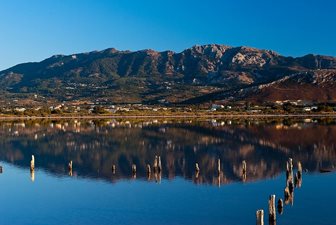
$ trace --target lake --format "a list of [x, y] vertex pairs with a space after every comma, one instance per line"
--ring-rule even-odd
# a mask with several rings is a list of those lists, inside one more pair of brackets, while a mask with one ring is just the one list
[[[2, 168], [0, 175], [1, 190], [0, 195], [0, 224], [41, 225], [61, 224], [87, 225], [108, 224], [143, 225], [226, 224], [235, 225], [256, 224], [256, 211], [263, 208], [265, 224], [269, 224], [268, 217], [268, 200], [270, 195], [276, 195], [276, 205], [279, 198], [283, 199], [284, 204], [282, 212], [276, 212], [276, 224], [303, 224], [307, 225], [326, 224], [335, 224], [336, 218], [334, 211], [336, 180], [336, 118], [275, 118], [259, 119], [255, 118], [187, 119], [142, 119], [119, 119], [9, 120], [0, 120], [0, 164]], [[284, 192], [290, 178], [293, 183], [293, 191], [285, 199]], [[290, 157], [293, 164], [292, 175], [286, 172]], [[32, 154], [35, 158], [35, 169], [30, 171]], [[298, 164], [302, 164], [302, 178], [298, 177]], [[160, 157], [161, 167], [154, 167]], [[68, 168], [71, 160], [73, 168]], [[198, 163], [199, 171], [195, 170]]]

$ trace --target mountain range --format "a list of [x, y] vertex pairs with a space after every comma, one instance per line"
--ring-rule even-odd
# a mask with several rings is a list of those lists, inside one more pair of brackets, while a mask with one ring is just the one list
[[302, 57], [289, 57], [283, 56], [273, 51], [246, 47], [232, 47], [223, 45], [209, 44], [210, 45], [194, 46], [178, 53], [171, 51], [158, 52], [153, 50], [129, 51], [119, 51], [113, 48], [100, 51], [69, 55], [55, 55], [40, 62], [20, 64], [0, 72], [0, 101], [7, 102], [11, 100], [24, 104], [28, 104], [51, 101], [59, 102], [68, 101], [94, 101], [107, 102], [112, 104], [125, 103], [164, 104], [172, 103], [197, 104], [218, 101], [236, 101], [269, 102], [289, 100], [302, 100], [318, 102], [331, 102], [336, 101], [336, 57], [309, 54]]

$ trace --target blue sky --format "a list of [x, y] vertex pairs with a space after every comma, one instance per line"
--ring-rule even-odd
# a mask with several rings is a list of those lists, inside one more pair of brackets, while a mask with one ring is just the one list
[[165, 50], [170, 49], [177, 52], [197, 44], [215, 43], [236, 46], [242, 45], [274, 50], [284, 55], [300, 56], [309, 53], [331, 55], [336, 56], [336, 1], [332, 0], [243, 0], [161, 0], [26, 0], [0, 0], [0, 69], [4, 69], [19, 63], [34, 61], [40, 61], [55, 54], [67, 54], [97, 50], [113, 47], [122, 50], [137, 50], [149, 48], [157, 50]]

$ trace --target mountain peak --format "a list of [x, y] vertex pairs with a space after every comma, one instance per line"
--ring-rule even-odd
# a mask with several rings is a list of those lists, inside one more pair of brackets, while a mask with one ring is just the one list
[[[310, 71], [326, 70], [336, 69], [336, 58], [327, 56], [311, 55], [295, 58], [282, 56], [273, 51], [254, 48], [244, 46], [236, 47], [214, 44], [196, 45], [177, 53], [170, 51], [159, 52], [151, 49], [146, 49], [138, 51], [120, 51], [114, 48], [86, 53], [67, 55], [56, 55], [37, 63], [29, 63], [21, 64], [0, 72], [0, 88], [5, 92], [4, 96], [5, 100], [9, 96], [26, 96], [33, 93], [57, 101], [104, 99], [110, 102], [123, 103], [133, 103], [184, 102], [191, 99], [198, 99], [203, 96], [202, 100], [209, 101], [213, 100], [213, 96], [223, 96], [215, 94], [219, 92], [232, 93], [231, 99], [236, 99], [233, 90], [270, 83], [298, 73], [303, 74]], [[327, 76], [321, 76], [317, 81], [322, 84], [318, 88], [322, 90], [325, 85], [335, 82], [333, 71]], [[293, 80], [295, 84], [299, 85], [299, 81]], [[314, 81], [308, 78], [307, 83]]]

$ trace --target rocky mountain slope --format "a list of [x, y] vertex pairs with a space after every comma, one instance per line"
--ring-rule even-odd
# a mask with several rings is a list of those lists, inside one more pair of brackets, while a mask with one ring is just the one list
[[[335, 96], [330, 88], [334, 87], [335, 81], [336, 58], [332, 57], [316, 55], [308, 55], [296, 58], [282, 56], [272, 51], [245, 47], [232, 47], [221, 45], [203, 45], [190, 48], [178, 53], [170, 51], [159, 52], [152, 50], [132, 51], [119, 51], [115, 49], [70, 55], [56, 55], [37, 63], [24, 63], [0, 72], [0, 88], [3, 98], [27, 99], [33, 96], [40, 96], [44, 99], [52, 99], [56, 101], [75, 100], [102, 100], [113, 103], [178, 103], [185, 102], [195, 103], [206, 102], [217, 99], [240, 99], [262, 100], [263, 96], [268, 100], [286, 99], [296, 98], [299, 94], [295, 90], [305, 84], [304, 89], [300, 89], [302, 98], [315, 99], [319, 101], [335, 100]], [[322, 93], [321, 99], [314, 93]], [[38, 98], [32, 100], [38, 102]], [[316, 78], [319, 82], [314, 83]], [[240, 95], [236, 96], [238, 90]]]
[[316, 70], [314, 71], [302, 72], [289, 76], [287, 76], [277, 81], [267, 84], [258, 86], [251, 91], [245, 92], [246, 93], [241, 97], [245, 99], [261, 102], [264, 101], [275, 101], [273, 100], [284, 101], [289, 99], [294, 100], [308, 100], [316, 102], [327, 102], [336, 100], [336, 70]]

